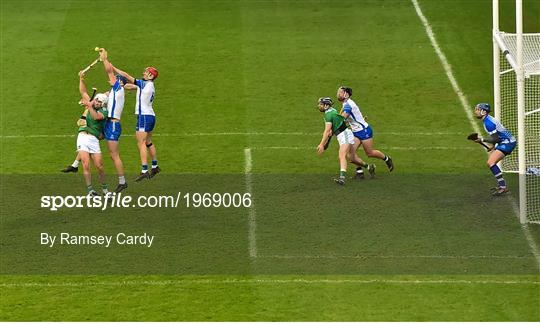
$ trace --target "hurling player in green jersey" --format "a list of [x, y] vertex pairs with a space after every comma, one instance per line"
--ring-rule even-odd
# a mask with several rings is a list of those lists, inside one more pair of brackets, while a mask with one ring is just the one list
[[317, 148], [318, 153], [322, 154], [327, 147], [327, 145], [332, 135], [335, 135], [340, 146], [338, 155], [340, 163], [340, 170], [339, 177], [334, 179], [335, 182], [341, 185], [345, 185], [345, 179], [347, 167], [348, 157], [352, 159], [351, 162], [363, 167], [369, 167], [366, 163], [352, 154], [351, 150], [354, 143], [354, 137], [351, 130], [347, 126], [344, 117], [339, 114], [332, 106], [334, 102], [328, 97], [323, 97], [318, 100], [318, 108], [320, 112], [324, 113], [324, 117], [325, 127], [323, 132], [321, 141]]
[[102, 136], [103, 129], [107, 114], [106, 106], [108, 98], [106, 94], [98, 93], [94, 100], [90, 101], [90, 96], [88, 95], [84, 81], [84, 74], [82, 71], [78, 73], [80, 78], [79, 89], [82, 98], [81, 102], [87, 110], [81, 119], [78, 124], [77, 151], [83, 167], [83, 172], [88, 192], [91, 196], [96, 196], [97, 194], [92, 185], [90, 167], [90, 159], [98, 170], [99, 178], [104, 194], [108, 194], [108, 188], [105, 182], [105, 175], [102, 156], [99, 143], [99, 140]]

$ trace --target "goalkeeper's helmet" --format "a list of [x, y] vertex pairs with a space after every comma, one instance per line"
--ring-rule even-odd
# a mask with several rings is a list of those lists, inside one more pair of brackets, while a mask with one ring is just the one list
[[320, 99], [319, 97], [318, 103], [321, 104], [331, 106], [333, 105], [333, 102], [331, 98], [329, 97], [321, 97]]
[[487, 103], [480, 103], [476, 105], [475, 108], [485, 111], [488, 115], [490, 113], [491, 109], [490, 105]]

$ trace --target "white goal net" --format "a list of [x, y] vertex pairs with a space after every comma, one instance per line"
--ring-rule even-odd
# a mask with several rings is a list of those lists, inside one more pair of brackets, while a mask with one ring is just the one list
[[[524, 105], [525, 115], [524, 119], [525, 131], [525, 184], [527, 218], [528, 222], [540, 223], [540, 33], [536, 34], [523, 34], [523, 67], [525, 79], [524, 86], [524, 95], [525, 101]], [[500, 102], [499, 111], [502, 124], [510, 130], [515, 137], [519, 137], [518, 128], [518, 101], [516, 72], [517, 58], [516, 34], [500, 32], [493, 36], [500, 50], [499, 87]], [[502, 165], [504, 172], [519, 172], [519, 156], [517, 148], [513, 154], [504, 159]]]

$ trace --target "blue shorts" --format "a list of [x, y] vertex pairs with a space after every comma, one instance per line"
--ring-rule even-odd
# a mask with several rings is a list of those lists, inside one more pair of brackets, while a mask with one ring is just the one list
[[153, 131], [155, 124], [155, 116], [151, 115], [137, 115], [136, 131], [141, 132], [149, 132]]
[[498, 144], [496, 145], [495, 149], [500, 151], [506, 155], [510, 155], [515, 148], [517, 143], [518, 142], [512, 142], [514, 143]]
[[361, 140], [365, 140], [369, 139], [373, 137], [373, 132], [371, 126], [369, 126], [361, 131], [353, 132], [354, 136]]
[[107, 141], [118, 141], [121, 134], [121, 125], [119, 121], [115, 121], [107, 120], [105, 124], [104, 132], [104, 136]]

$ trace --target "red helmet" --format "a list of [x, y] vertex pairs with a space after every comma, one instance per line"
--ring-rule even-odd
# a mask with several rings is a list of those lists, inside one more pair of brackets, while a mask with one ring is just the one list
[[153, 67], [147, 67], [146, 70], [155, 77], [154, 78], [155, 80], [158, 76], [158, 70]]

